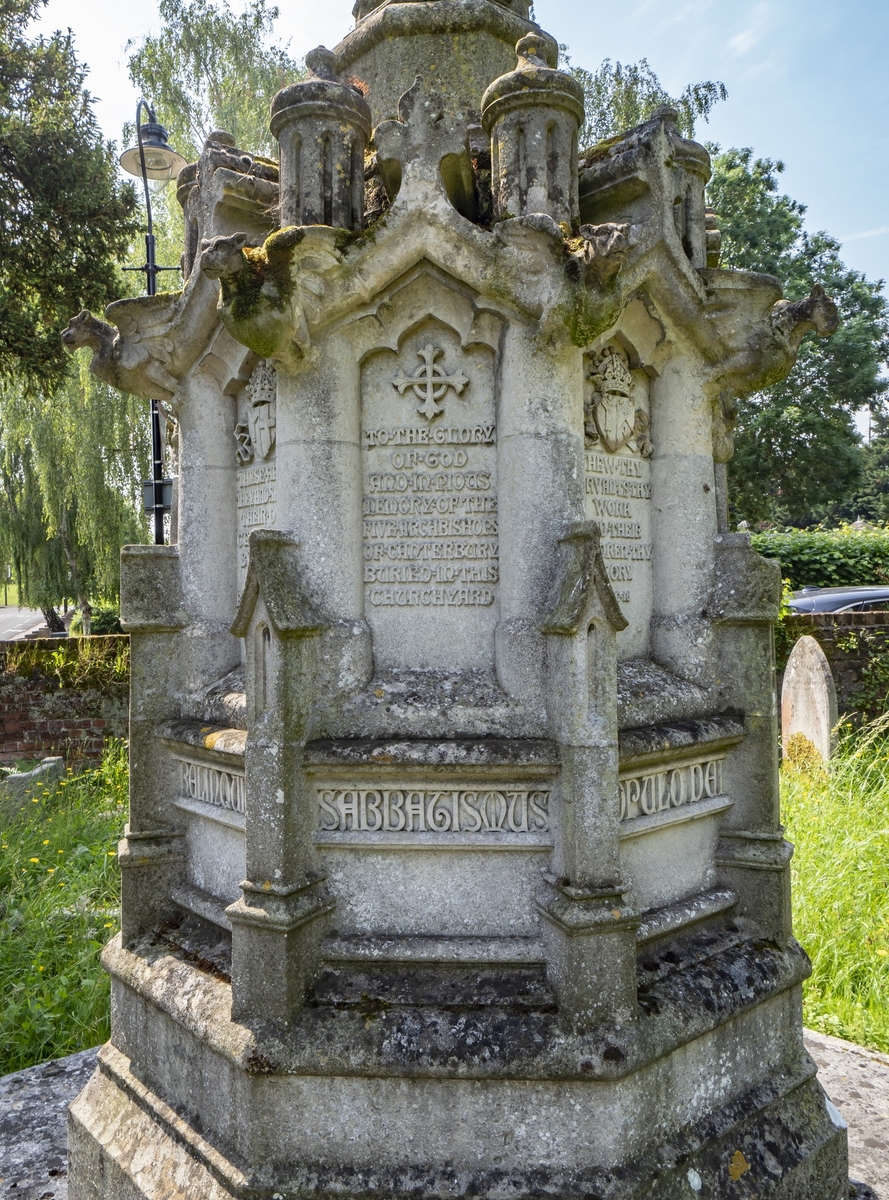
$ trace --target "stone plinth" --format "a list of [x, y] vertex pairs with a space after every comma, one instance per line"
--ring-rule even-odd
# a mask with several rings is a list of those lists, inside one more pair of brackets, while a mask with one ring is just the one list
[[[579, 98], [521, 0], [359, 4], [356, 29], [331, 53], [314, 53], [315, 78], [274, 101], [289, 225], [273, 229], [275, 172], [215, 139], [179, 182], [197, 253], [182, 295], [127, 303], [121, 334], [104, 326], [102, 370], [123, 385], [128, 336], [138, 326], [143, 368], [126, 366], [129, 390], [164, 394], [181, 424], [178, 545], [124, 551], [124, 616], [133, 644], [131, 817], [120, 856], [124, 874], [123, 935], [104, 952], [114, 994], [113, 1036], [71, 1117], [73, 1200], [150, 1197], [578, 1197], [622, 1200], [702, 1195], [841, 1200], [847, 1189], [846, 1145], [802, 1045], [800, 986], [810, 967], [790, 928], [789, 856], [780, 825], [772, 641], [780, 573], [727, 528], [724, 485], [737, 397], [787, 373], [806, 331], [831, 332], [837, 313], [822, 292], [790, 305], [773, 278], [718, 269], [702, 196], [710, 161], [667, 112], [578, 158]], [[366, 215], [354, 223], [354, 172], [367, 104], [375, 126], [365, 168]], [[321, 172], [340, 160], [336, 182], [296, 177], [312, 161]], [[328, 195], [328, 211], [293, 199]], [[312, 151], [296, 159], [298, 128]]]

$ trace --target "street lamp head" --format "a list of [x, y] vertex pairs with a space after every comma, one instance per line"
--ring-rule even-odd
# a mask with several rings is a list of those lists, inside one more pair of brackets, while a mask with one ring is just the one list
[[[167, 130], [153, 119], [140, 126], [139, 132], [142, 152], [144, 153], [145, 173], [149, 186], [155, 191], [161, 190], [170, 180], [175, 178], [186, 164], [186, 160], [167, 143]], [[142, 169], [139, 144], [123, 152], [119, 161], [124, 170], [137, 177], [142, 177]]]

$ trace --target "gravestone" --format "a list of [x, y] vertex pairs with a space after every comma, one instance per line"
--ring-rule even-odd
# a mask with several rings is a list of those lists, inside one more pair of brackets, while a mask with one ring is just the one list
[[781, 697], [781, 721], [782, 743], [786, 755], [792, 738], [805, 738], [807, 743], [825, 761], [829, 759], [832, 751], [834, 732], [838, 719], [836, 688], [829, 662], [816, 639], [806, 635], [797, 640], [788, 659], [783, 679]]
[[311, 51], [307, 80], [284, 88], [271, 105], [281, 173], [217, 133], [177, 181], [187, 231], [183, 292], [120, 302], [67, 340], [93, 339], [93, 369], [132, 393], [161, 398], [178, 421], [178, 543], [123, 550], [121, 607], [132, 640], [131, 815], [121, 847], [122, 931], [103, 953], [113, 990], [112, 1034], [96, 1074], [70, 1111], [73, 1200], [127, 1197], [601, 1197], [751, 1196], [837, 1200], [846, 1195], [846, 1143], [802, 1046], [800, 987], [809, 963], [790, 933], [789, 849], [779, 823], [772, 634], [780, 572], [727, 527], [725, 481], [737, 397], [787, 373], [805, 332], [831, 333], [837, 312], [822, 291], [790, 304], [774, 278], [718, 268], [718, 232], [703, 203], [710, 158], [666, 109], [621, 137], [579, 154], [582, 89], [557, 66], [557, 43], [531, 22], [527, 0], [360, 1], [354, 29], [334, 51]]

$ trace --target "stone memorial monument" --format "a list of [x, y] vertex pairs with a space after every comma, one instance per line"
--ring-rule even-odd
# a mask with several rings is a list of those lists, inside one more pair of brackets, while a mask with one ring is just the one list
[[832, 671], [826, 656], [816, 639], [809, 635], [804, 635], [797, 640], [789, 656], [783, 678], [781, 694], [781, 713], [782, 741], [786, 755], [792, 738], [804, 738], [803, 748], [817, 754], [824, 760], [829, 760], [832, 751], [838, 717], [837, 693]]
[[129, 392], [158, 399], [177, 425], [176, 544], [124, 548], [122, 612], [132, 639], [131, 814], [121, 846], [122, 932], [104, 951], [113, 989], [111, 1039], [69, 1118], [72, 1200], [332, 1200], [484, 1198], [840, 1200], [847, 1195], [846, 1134], [802, 1045], [800, 986], [810, 967], [790, 930], [789, 854], [778, 812], [772, 635], [780, 571], [727, 526], [725, 471], [737, 398], [786, 374], [806, 331], [832, 332], [837, 311], [821, 290], [791, 304], [773, 277], [719, 269], [719, 229], [705, 209], [708, 153], [682, 136], [669, 109], [606, 144], [578, 150], [583, 94], [522, 0], [357, 0], [355, 27], [335, 49], [310, 52], [308, 78], [279, 92], [270, 108], [280, 165], [241, 150], [219, 132], [177, 180], [186, 226], [183, 291], [110, 305], [107, 324], [81, 313], [66, 341], [94, 347], [93, 370]]

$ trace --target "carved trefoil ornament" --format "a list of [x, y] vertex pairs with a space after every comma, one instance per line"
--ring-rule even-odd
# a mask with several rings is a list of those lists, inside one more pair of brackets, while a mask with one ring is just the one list
[[590, 442], [600, 441], [608, 452], [615, 453], [627, 445], [647, 458], [654, 451], [649, 438], [649, 415], [635, 404], [635, 387], [632, 375], [622, 354], [616, 348], [608, 347], [597, 357], [587, 378], [592, 385], [592, 390], [585, 407], [585, 433]]
[[237, 445], [236, 454], [239, 463], [246, 464], [255, 458], [264, 459], [269, 455], [275, 444], [277, 376], [276, 368], [267, 360], [261, 360], [252, 374], [247, 386], [248, 406], [246, 420], [239, 423], [234, 430]]
[[471, 381], [460, 369], [451, 376], [436, 360], [444, 355], [444, 350], [429, 343], [416, 352], [423, 362], [412, 375], [400, 374], [391, 382], [402, 396], [410, 388], [421, 402], [417, 405], [418, 411], [430, 421], [443, 412], [445, 407], [438, 402], [444, 399], [449, 389], [453, 388], [460, 397]]

